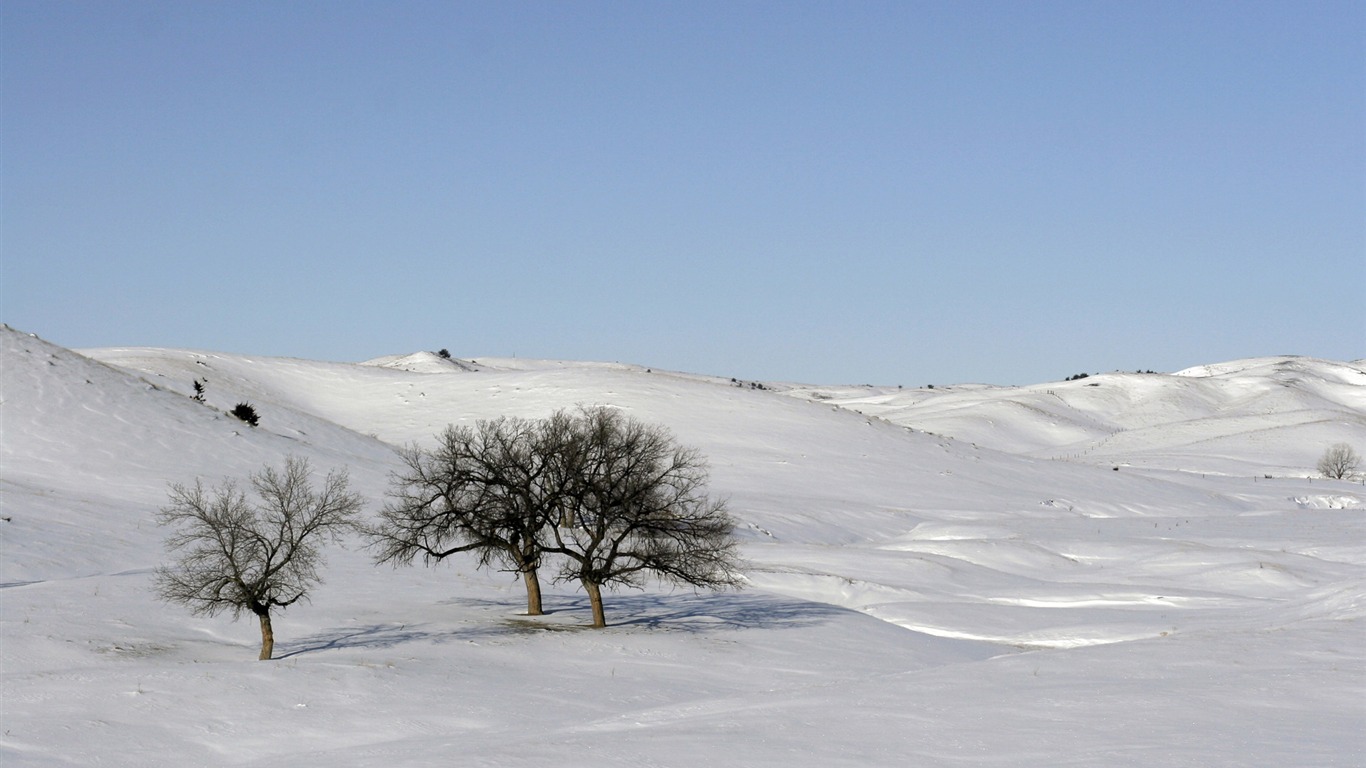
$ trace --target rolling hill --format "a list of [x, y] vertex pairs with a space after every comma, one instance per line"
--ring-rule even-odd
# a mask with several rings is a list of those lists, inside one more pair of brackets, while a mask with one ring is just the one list
[[[4, 728], [0, 756], [6, 765], [545, 765], [1045, 765], [1360, 765], [1366, 758], [1366, 493], [1361, 484], [1311, 477], [1315, 459], [1333, 441], [1366, 449], [1366, 371], [1361, 364], [1288, 357], [1233, 361], [1170, 374], [1111, 374], [1027, 387], [960, 386], [920, 390], [746, 382], [618, 364], [441, 357], [423, 352], [352, 364], [152, 348], [67, 350], [5, 326], [0, 373]], [[712, 486], [739, 520], [750, 587], [738, 593], [702, 594], [654, 589], [608, 596], [608, 629], [588, 630], [584, 596], [568, 583], [550, 591], [547, 617], [520, 616], [519, 586], [505, 574], [476, 571], [469, 560], [409, 569], [374, 568], [359, 541], [334, 552], [314, 600], [277, 617], [277, 662], [255, 663], [253, 626], [190, 616], [151, 597], [151, 570], [165, 558], [153, 516], [170, 482], [240, 476], [298, 454], [320, 469], [344, 465], [372, 509], [382, 502], [398, 446], [428, 442], [441, 427], [505, 415], [536, 417], [579, 404], [608, 405], [666, 427], [710, 458]], [[262, 419], [254, 429], [226, 413], [238, 402], [251, 402]], [[194, 380], [206, 381], [206, 403], [190, 400]]]

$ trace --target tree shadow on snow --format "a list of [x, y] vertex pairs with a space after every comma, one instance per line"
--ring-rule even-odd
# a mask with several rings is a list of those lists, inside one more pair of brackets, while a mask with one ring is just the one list
[[427, 625], [377, 624], [368, 626], [341, 628], [322, 631], [298, 640], [277, 644], [285, 648], [285, 652], [275, 654], [275, 659], [280, 660], [304, 654], [341, 649], [379, 649], [392, 647], [413, 641], [439, 640], [456, 633], [449, 631], [440, 632], [423, 629]]
[[[603, 596], [608, 629], [628, 627], [690, 632], [704, 632], [720, 630], [795, 628], [823, 623], [836, 616], [849, 613], [847, 609], [832, 605], [766, 594], [716, 593], [712, 594], [616, 594]], [[573, 613], [583, 615], [585, 628], [591, 620], [591, 608], [587, 596], [555, 596], [546, 599], [547, 613]], [[552, 628], [562, 629], [571, 627], [561, 624]], [[535, 617], [526, 617], [525, 622], [534, 621]]]
[[297, 640], [278, 642], [275, 659], [283, 659], [300, 655], [331, 650], [352, 649], [372, 650], [390, 648], [413, 642], [445, 643], [455, 641], [476, 641], [513, 635], [496, 617], [480, 623], [387, 623], [333, 628], [321, 631]]
[[[606, 630], [591, 629], [591, 609], [587, 597], [547, 596], [545, 600], [546, 616], [488, 616], [482, 624], [457, 626], [391, 623], [330, 629], [294, 641], [279, 643], [282, 651], [274, 658], [279, 659], [332, 650], [389, 648], [413, 642], [439, 643], [496, 639], [546, 631], [610, 631], [614, 629], [641, 629], [696, 633], [758, 629], [798, 628], [820, 624], [850, 611], [836, 606], [765, 594], [633, 594], [604, 596], [608, 622]], [[441, 604], [463, 604], [475, 607], [509, 608], [513, 604], [490, 600], [454, 598]], [[582, 618], [581, 622], [565, 623], [566, 613]]]

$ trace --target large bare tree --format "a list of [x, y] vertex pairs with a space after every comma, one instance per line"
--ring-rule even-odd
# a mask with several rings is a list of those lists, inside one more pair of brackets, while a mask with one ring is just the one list
[[476, 427], [446, 427], [430, 450], [412, 446], [403, 452], [404, 468], [393, 475], [389, 499], [368, 534], [378, 562], [407, 565], [421, 556], [428, 564], [465, 551], [478, 556], [480, 567], [497, 566], [519, 574], [526, 587], [528, 615], [542, 614], [540, 572], [549, 556], [560, 560], [558, 580], [580, 582], [591, 601], [594, 627], [606, 626], [602, 589], [642, 585], [647, 578], [704, 588], [740, 587], [737, 545], [724, 503], [706, 496], [707, 467], [699, 452], [678, 445], [666, 428], [646, 425], [608, 408], [585, 408], [534, 421], [507, 417], [477, 423]]
[[496, 566], [518, 574], [526, 589], [528, 615], [543, 613], [539, 573], [543, 550], [543, 533], [559, 504], [564, 479], [553, 472], [555, 466], [542, 448], [567, 427], [567, 419], [558, 415], [539, 422], [507, 417], [479, 422], [475, 428], [447, 426], [430, 450], [412, 446], [402, 452], [404, 467], [392, 476], [389, 498], [369, 536], [378, 562], [408, 566], [420, 555], [428, 564], [465, 551], [478, 555], [480, 568]]
[[674, 584], [711, 589], [740, 588], [743, 583], [733, 518], [727, 513], [724, 501], [707, 496], [708, 471], [704, 458], [697, 450], [679, 445], [665, 427], [643, 423], [613, 408], [580, 408], [556, 444], [544, 449], [557, 460], [556, 473], [566, 478], [557, 524], [549, 529], [554, 541], [545, 550], [563, 556], [560, 580], [578, 580], [590, 599], [594, 627], [607, 626], [601, 591], [618, 586], [638, 587], [651, 578]]
[[1318, 461], [1317, 470], [1327, 478], [1336, 479], [1352, 479], [1356, 475], [1361, 463], [1360, 455], [1347, 443], [1336, 443], [1327, 449]]
[[307, 599], [310, 589], [321, 581], [322, 545], [335, 540], [353, 526], [363, 500], [348, 490], [348, 476], [344, 468], [329, 472], [320, 490], [313, 489], [309, 465], [306, 459], [289, 457], [281, 470], [268, 466], [249, 479], [257, 500], [254, 504], [231, 478], [207, 491], [198, 479], [192, 486], [172, 484], [169, 504], [158, 512], [158, 523], [175, 528], [166, 541], [167, 549], [179, 555], [175, 563], [157, 569], [155, 587], [162, 600], [189, 606], [194, 613], [211, 616], [228, 611], [235, 619], [247, 611], [259, 618], [262, 641], [259, 660], [272, 659], [274, 642], [271, 612]]

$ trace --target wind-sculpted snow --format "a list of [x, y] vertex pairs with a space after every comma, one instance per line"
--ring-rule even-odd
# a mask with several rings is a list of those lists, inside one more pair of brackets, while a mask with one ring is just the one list
[[[1325, 443], [1347, 441], [1365, 450], [1361, 365], [1280, 357], [1213, 365], [1179, 375], [1115, 374], [1035, 387], [914, 390], [767, 386], [624, 365], [406, 354], [355, 365], [139, 347], [72, 352], [4, 327], [0, 616], [4, 719], [0, 761], [5, 765], [543, 765], [1026, 766], [1359, 765], [1366, 761], [1366, 494], [1359, 483], [1308, 478]], [[477, 572], [470, 561], [407, 569], [374, 568], [358, 541], [333, 553], [312, 603], [294, 607], [276, 622], [278, 662], [255, 662], [254, 626], [191, 616], [151, 598], [151, 571], [164, 557], [152, 514], [166, 499], [166, 483], [244, 475], [294, 453], [320, 469], [345, 465], [373, 510], [381, 502], [397, 446], [428, 441], [441, 427], [505, 415], [536, 417], [579, 404], [607, 405], [664, 425], [710, 458], [713, 491], [728, 497], [744, 543], [749, 590], [720, 594], [644, 590], [608, 597], [609, 629], [589, 630], [586, 599], [569, 585], [549, 590], [546, 617], [521, 616], [521, 587], [506, 574]], [[245, 400], [261, 415], [255, 429], [225, 413]], [[207, 380], [205, 403], [190, 400], [195, 379]]]

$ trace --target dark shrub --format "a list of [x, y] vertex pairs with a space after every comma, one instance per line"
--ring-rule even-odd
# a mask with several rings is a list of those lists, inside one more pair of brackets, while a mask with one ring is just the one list
[[243, 402], [238, 404], [232, 409], [231, 414], [250, 425], [254, 427], [258, 426], [259, 418], [254, 408], [251, 404]]

